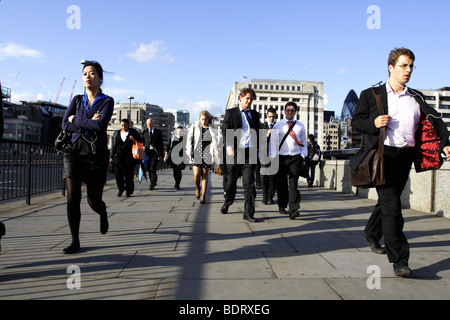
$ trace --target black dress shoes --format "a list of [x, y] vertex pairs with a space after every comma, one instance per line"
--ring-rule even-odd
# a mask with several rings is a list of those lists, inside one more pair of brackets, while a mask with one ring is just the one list
[[287, 214], [290, 212], [287, 212], [284, 208], [280, 208], [279, 206], [279, 213], [282, 214]]
[[289, 212], [289, 219], [291, 220], [295, 220], [295, 218], [300, 216], [300, 214], [298, 210], [294, 210], [294, 211]]
[[373, 252], [377, 254], [385, 254], [386, 252], [384, 248], [382, 248], [382, 247], [378, 241], [372, 238], [370, 238], [365, 235], [364, 236], [365, 241], [369, 243], [372, 252]]
[[104, 214], [100, 214], [100, 231], [103, 235], [107, 233], [109, 228], [108, 218], [107, 213], [102, 213]]
[[251, 222], [257, 222], [257, 220], [253, 217], [248, 214], [244, 214], [243, 219]]
[[396, 276], [407, 277], [411, 276], [412, 272], [412, 270], [410, 269], [406, 260], [401, 260], [400, 262], [396, 263], [394, 263], [394, 272]]
[[221, 207], [220, 212], [222, 214], [227, 214], [228, 212], [228, 210], [229, 206], [225, 204]]

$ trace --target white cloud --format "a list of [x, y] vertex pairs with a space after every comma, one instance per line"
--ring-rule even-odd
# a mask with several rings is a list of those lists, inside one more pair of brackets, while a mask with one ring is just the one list
[[124, 81], [124, 78], [120, 76], [113, 76], [113, 80], [116, 81]]
[[165, 61], [168, 63], [173, 63], [174, 59], [171, 55], [166, 53], [167, 49], [164, 45], [164, 41], [154, 40], [148, 44], [141, 43], [136, 51], [127, 54], [126, 56], [140, 63], [144, 63], [154, 61]]
[[11, 100], [13, 103], [20, 104], [20, 101], [31, 101], [46, 100], [45, 95], [41, 93], [35, 94], [36, 93], [26, 92], [13, 92], [15, 91], [11, 92]]
[[39, 59], [43, 57], [43, 54], [39, 51], [34, 49], [28, 48], [19, 44], [11, 43], [2, 43], [4, 44], [0, 44], [0, 60], [5, 60], [9, 58], [19, 58], [24, 57], [36, 59]]
[[167, 109], [174, 110], [188, 110], [190, 113], [190, 122], [193, 123], [199, 120], [199, 116], [200, 112], [204, 110], [208, 110], [212, 115], [218, 118], [220, 117], [220, 115], [225, 113], [224, 106], [222, 106], [216, 102], [212, 101], [202, 101], [192, 102], [188, 100], [184, 99], [175, 99], [170, 102]]
[[337, 69], [337, 73], [341, 75], [346, 73], [347, 71], [347, 67], [341, 67], [343, 68], [339, 68]]

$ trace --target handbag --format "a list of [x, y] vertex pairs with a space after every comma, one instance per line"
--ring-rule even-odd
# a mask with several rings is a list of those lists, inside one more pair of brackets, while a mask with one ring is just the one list
[[[352, 186], [356, 187], [367, 188], [379, 187], [385, 184], [384, 167], [384, 142], [387, 128], [383, 127], [380, 130], [378, 147], [370, 150], [354, 172], [349, 166], [349, 169]], [[372, 89], [381, 116], [385, 114], [382, 106], [380, 93], [378, 87]]]
[[[55, 150], [59, 153], [60, 153], [64, 152], [68, 145], [69, 144], [71, 143], [72, 134], [73, 133], [62, 130], [61, 131], [55, 140]], [[79, 106], [81, 101], [81, 96], [77, 96], [76, 105], [77, 105], [76, 110]]]
[[72, 136], [72, 134], [73, 133], [62, 130], [57, 137], [55, 141], [55, 150], [59, 153], [63, 153], [66, 148], [68, 143], [70, 143]]
[[144, 160], [145, 158], [145, 154], [144, 147], [143, 143], [138, 142], [134, 142], [133, 146], [132, 147], [132, 154], [134, 159], [139, 160]]

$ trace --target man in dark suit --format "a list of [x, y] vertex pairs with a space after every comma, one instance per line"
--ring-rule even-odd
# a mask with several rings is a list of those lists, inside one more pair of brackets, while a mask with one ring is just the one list
[[[263, 191], [263, 197], [262, 204], [272, 204], [274, 196], [276, 192], [276, 174], [271, 175], [267, 174], [261, 174], [262, 187]], [[276, 111], [274, 108], [270, 107], [267, 111], [266, 115], [267, 121], [262, 124], [261, 129], [267, 129], [267, 154], [269, 154], [270, 137], [272, 129], [276, 123], [275, 119], [276, 117]], [[271, 165], [270, 163], [268, 164], [261, 164], [261, 167], [267, 167]]]
[[401, 210], [402, 206], [400, 197], [408, 179], [411, 167], [418, 150], [417, 146], [421, 144], [421, 123], [424, 119], [428, 119], [434, 128], [440, 140], [439, 154], [444, 153], [448, 159], [450, 155], [450, 146], [448, 146], [448, 131], [438, 112], [426, 104], [422, 93], [407, 87], [406, 84], [410, 79], [414, 66], [415, 56], [409, 49], [402, 48], [391, 51], [388, 61], [389, 79], [386, 84], [379, 87], [383, 107], [386, 115], [380, 115], [374, 95], [370, 88], [361, 93], [357, 108], [352, 120], [352, 128], [363, 133], [364, 144], [358, 153], [350, 160], [350, 166], [354, 171], [368, 152], [378, 144], [380, 128], [386, 127], [386, 138], [384, 142], [385, 184], [376, 188], [378, 195], [378, 201], [369, 219], [365, 229], [365, 238], [374, 253], [385, 253], [379, 242], [384, 235], [385, 247], [389, 262], [393, 263], [395, 275], [406, 277], [410, 276], [412, 272], [408, 265], [409, 253], [409, 244], [403, 232], [404, 221]]
[[257, 222], [254, 217], [256, 192], [255, 185], [255, 170], [257, 162], [258, 134], [260, 126], [260, 117], [258, 111], [250, 110], [253, 100], [257, 98], [254, 90], [250, 88], [245, 88], [241, 90], [239, 98], [239, 107], [226, 110], [222, 129], [226, 156], [227, 180], [225, 190], [225, 202], [221, 209], [222, 214], [228, 213], [228, 209], [233, 203], [235, 199], [237, 179], [242, 175], [245, 201], [243, 219], [253, 222]]
[[162, 132], [154, 127], [154, 120], [150, 117], [147, 121], [147, 129], [143, 133], [145, 152], [149, 159], [146, 163], [147, 172], [148, 170], [150, 177], [150, 185], [149, 189], [154, 191], [154, 188], [157, 184], [157, 167], [158, 161], [162, 159], [163, 155], [163, 139]]

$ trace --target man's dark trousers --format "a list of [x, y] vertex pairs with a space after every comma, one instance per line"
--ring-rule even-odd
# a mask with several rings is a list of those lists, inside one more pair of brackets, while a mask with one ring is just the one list
[[[225, 190], [226, 194], [225, 201], [225, 205], [230, 206], [232, 205], [235, 199], [238, 178], [242, 175], [245, 201], [244, 206], [244, 214], [248, 214], [252, 218], [255, 212], [255, 200], [256, 196], [255, 177], [256, 161], [250, 161], [249, 150], [248, 149], [240, 149], [234, 159], [235, 163], [233, 164], [227, 164], [227, 178]], [[242, 159], [241, 155], [245, 155], [245, 159]]]
[[157, 185], [157, 166], [159, 161], [158, 158], [158, 153], [154, 150], [150, 150], [149, 154], [148, 152], [149, 159], [146, 163], [147, 171], [149, 172], [150, 184], [154, 186]]
[[286, 208], [289, 203], [289, 210], [293, 212], [300, 209], [301, 194], [298, 190], [298, 180], [300, 176], [301, 172], [303, 159], [301, 155], [287, 156], [283, 155], [279, 155], [279, 171], [277, 175], [277, 186], [278, 208]]
[[376, 188], [379, 199], [367, 223], [365, 230], [365, 236], [379, 241], [384, 235], [385, 246], [389, 262], [393, 263], [397, 263], [403, 260], [408, 261], [410, 252], [408, 242], [403, 232], [404, 220], [402, 213], [401, 195], [408, 179], [413, 160], [413, 152], [398, 153], [385, 148], [384, 156], [385, 166], [385, 179], [386, 183], [381, 187]]

